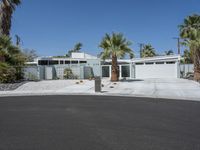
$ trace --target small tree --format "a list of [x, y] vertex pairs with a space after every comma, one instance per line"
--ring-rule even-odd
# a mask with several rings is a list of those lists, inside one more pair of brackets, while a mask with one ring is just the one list
[[36, 50], [30, 49], [32, 50], [28, 49], [24, 49], [23, 52], [24, 56], [25, 55], [27, 63], [28, 62], [33, 62], [35, 58], [39, 57], [38, 56]]

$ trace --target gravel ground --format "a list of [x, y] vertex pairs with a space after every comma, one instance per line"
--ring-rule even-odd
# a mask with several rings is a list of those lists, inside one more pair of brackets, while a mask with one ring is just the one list
[[22, 85], [28, 82], [26, 81], [22, 81], [24, 82], [16, 83], [15, 83], [10, 84], [12, 83], [5, 84], [1, 84], [0, 82], [0, 91], [11, 91], [16, 89]]

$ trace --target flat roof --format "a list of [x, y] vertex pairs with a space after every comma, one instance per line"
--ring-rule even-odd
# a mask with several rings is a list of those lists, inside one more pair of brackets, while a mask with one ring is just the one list
[[142, 58], [136, 58], [132, 59], [132, 62], [149, 62], [152, 61], [150, 62], [159, 61], [167, 61], [176, 60], [177, 61], [181, 59], [181, 56], [179, 55], [170, 55], [168, 56], [158, 56], [154, 57]]

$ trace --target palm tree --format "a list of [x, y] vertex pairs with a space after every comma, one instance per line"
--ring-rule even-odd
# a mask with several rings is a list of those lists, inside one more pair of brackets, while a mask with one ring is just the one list
[[151, 46], [153, 45], [147, 44], [146, 46], [145, 44], [142, 50], [142, 58], [148, 57], [152, 57], [156, 56], [155, 49]]
[[119, 80], [119, 75], [118, 64], [117, 59], [125, 57], [126, 54], [129, 54], [131, 58], [132, 57], [134, 56], [133, 51], [129, 47], [132, 43], [126, 40], [128, 39], [124, 38], [123, 34], [119, 33], [112, 33], [112, 35], [106, 34], [104, 38], [102, 40], [99, 46], [103, 49], [102, 58], [103, 59], [111, 58], [112, 60], [112, 66], [111, 81], [114, 82]]
[[16, 41], [16, 45], [19, 46], [20, 46], [21, 40], [20, 36], [16, 34], [15, 37]]
[[10, 35], [11, 23], [12, 15], [16, 8], [16, 5], [17, 7], [20, 3], [21, 5], [21, 0], [1, 0], [0, 7], [0, 35], [3, 35], [4, 34], [8, 36]]
[[12, 44], [11, 40], [12, 39], [7, 36], [3, 35], [4, 36], [0, 36], [0, 55], [2, 60], [10, 64], [11, 65], [19, 65], [23, 64], [25, 58], [20, 49], [20, 48]]
[[184, 60], [184, 63], [188, 64], [193, 63], [191, 51], [190, 51], [186, 49], [185, 48], [183, 56]]
[[173, 50], [167, 50], [166, 52], [165, 50], [165, 55], [173, 55], [174, 54]]
[[83, 44], [79, 42], [80, 43], [75, 44], [73, 51], [74, 52], [80, 52], [80, 51], [82, 48]]
[[64, 56], [69, 57], [71, 57], [71, 54], [74, 52], [80, 52], [81, 48], [82, 50], [83, 44], [79, 42], [80, 43], [76, 43], [73, 49], [68, 51], [68, 53]]
[[0, 82], [5, 79], [9, 81], [10, 81], [15, 78], [16, 80], [21, 79], [23, 78], [22, 67], [25, 63], [26, 58], [24, 54], [21, 51], [19, 47], [12, 44], [11, 40], [12, 39], [5, 35], [1, 35], [3, 36], [0, 36], [0, 61], [1, 66], [3, 64], [2, 68], [0, 68], [0, 72], [7, 70], [8, 72], [6, 73], [8, 73], [6, 77], [2, 77]]
[[184, 20], [183, 24], [179, 26], [180, 30], [180, 34], [181, 38], [183, 38], [187, 44], [190, 49], [191, 53], [193, 57], [194, 67], [194, 78], [196, 81], [200, 81], [200, 16], [196, 14], [189, 16], [186, 18]]

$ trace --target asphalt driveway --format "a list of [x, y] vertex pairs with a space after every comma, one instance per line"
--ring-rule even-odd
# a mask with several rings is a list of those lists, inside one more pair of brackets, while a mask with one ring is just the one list
[[37, 96], [33, 97], [0, 97], [0, 149], [3, 150], [200, 150], [200, 102], [194, 101], [184, 101], [160, 99], [139, 98], [94, 96]]

